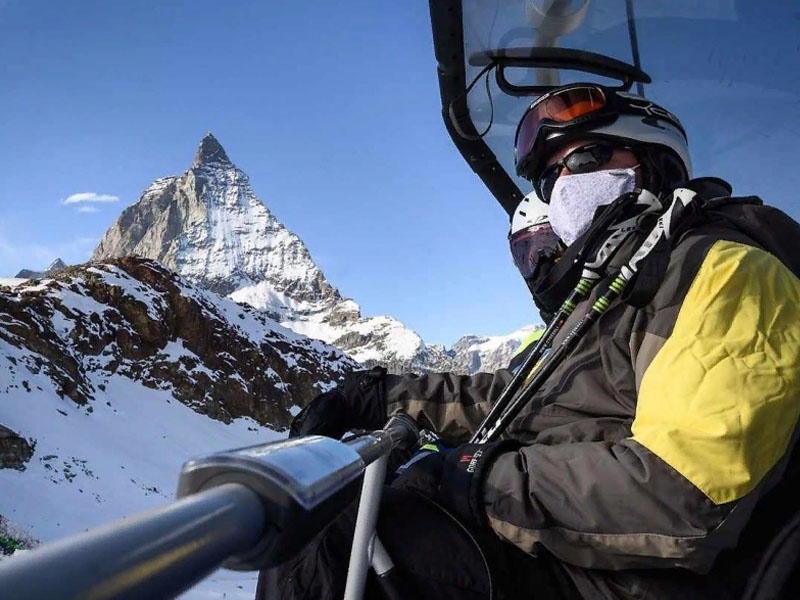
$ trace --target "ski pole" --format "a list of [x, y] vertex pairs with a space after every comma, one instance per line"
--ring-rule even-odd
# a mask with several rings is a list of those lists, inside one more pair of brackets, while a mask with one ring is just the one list
[[580, 301], [594, 286], [595, 282], [590, 279], [582, 277], [568, 298], [561, 306], [556, 316], [551, 322], [512, 378], [503, 390], [471, 438], [470, 443], [483, 443], [499, 417], [505, 410], [512, 398], [534, 370], [541, 358], [550, 347], [553, 340], [575, 307]]
[[[529, 377], [567, 320], [581, 300], [586, 297], [601, 279], [606, 267], [619, 248], [636, 232], [643, 218], [661, 208], [661, 204], [655, 196], [645, 189], [635, 193], [626, 194], [628, 202], [620, 202], [615, 213], [627, 210], [634, 203], [643, 205], [643, 209], [640, 213], [610, 227], [611, 232], [599, 245], [591, 261], [584, 264], [581, 276], [576, 286], [561, 306], [553, 319], [515, 374], [503, 390], [471, 438], [470, 443], [481, 443], [485, 441], [488, 434], [522, 385]], [[593, 246], [591, 239], [586, 246]], [[583, 254], [592, 252], [584, 250]]]
[[619, 297], [636, 274], [642, 262], [658, 244], [667, 242], [684, 216], [688, 207], [696, 197], [696, 193], [688, 189], [682, 188], [675, 191], [673, 200], [669, 207], [658, 219], [653, 229], [627, 263], [610, 282], [604, 291], [595, 301], [589, 310], [562, 341], [533, 372], [527, 382], [513, 399], [509, 400], [495, 421], [483, 433], [479, 443], [495, 441], [533, 396], [569, 352], [575, 347], [582, 336], [608, 309], [613, 301]]

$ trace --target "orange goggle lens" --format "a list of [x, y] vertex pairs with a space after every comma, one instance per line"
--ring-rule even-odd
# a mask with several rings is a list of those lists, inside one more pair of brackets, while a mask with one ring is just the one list
[[583, 86], [556, 91], [539, 99], [531, 106], [523, 117], [517, 130], [515, 142], [515, 162], [517, 166], [521, 160], [528, 156], [532, 150], [542, 126], [547, 122], [564, 124], [589, 114], [596, 113], [607, 106], [606, 94], [598, 87]]

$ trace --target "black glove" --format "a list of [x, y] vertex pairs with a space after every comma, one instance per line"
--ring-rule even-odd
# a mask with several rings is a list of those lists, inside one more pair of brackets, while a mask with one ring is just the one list
[[405, 465], [398, 470], [398, 474], [392, 483], [392, 487], [413, 490], [431, 499], [453, 514], [465, 525], [472, 528], [482, 528], [488, 525], [483, 502], [482, 485], [490, 465], [499, 453], [513, 450], [519, 447], [517, 442], [503, 441], [484, 444], [467, 444], [449, 449], [434, 449], [435, 446], [428, 445]]
[[388, 419], [385, 392], [384, 379], [386, 372], [385, 368], [377, 366], [371, 369], [349, 373], [338, 387], [315, 397], [291, 422], [289, 437], [314, 434], [340, 439], [349, 429], [364, 429], [369, 430], [380, 429]]

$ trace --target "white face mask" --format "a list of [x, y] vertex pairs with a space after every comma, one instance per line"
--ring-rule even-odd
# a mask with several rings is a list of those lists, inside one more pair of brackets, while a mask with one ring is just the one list
[[611, 203], [623, 194], [635, 190], [637, 165], [631, 168], [621, 168], [578, 174], [565, 175], [558, 178], [551, 193], [549, 216], [552, 228], [562, 241], [569, 246], [589, 228], [597, 208]]

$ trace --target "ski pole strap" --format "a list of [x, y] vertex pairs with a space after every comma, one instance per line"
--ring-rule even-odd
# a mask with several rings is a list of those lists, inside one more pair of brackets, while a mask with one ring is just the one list
[[[635, 198], [634, 202], [621, 203], [613, 213], [618, 220], [625, 215], [619, 211], [624, 207], [633, 214], [625, 218], [606, 225], [606, 237], [600, 241], [594, 242], [596, 248], [592, 248], [591, 257], [585, 260], [582, 277], [592, 279], [599, 279], [603, 277], [610, 262], [613, 257], [631, 235], [640, 231], [645, 220], [664, 208], [660, 200], [648, 190], [643, 189], [626, 194]], [[587, 241], [588, 245], [592, 241]]]
[[661, 245], [666, 244], [689, 212], [697, 195], [694, 191], [687, 188], [678, 188], [673, 192], [672, 201], [669, 207], [658, 219], [654, 228], [626, 265], [622, 267], [622, 274], [628, 281], [637, 273], [642, 263]]

